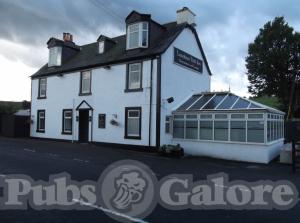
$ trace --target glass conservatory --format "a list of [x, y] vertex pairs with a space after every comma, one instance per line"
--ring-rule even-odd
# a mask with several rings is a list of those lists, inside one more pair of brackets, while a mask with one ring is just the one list
[[[235, 95], [229, 92], [204, 92], [206, 93], [196, 94], [191, 97], [173, 112], [172, 121], [173, 133], [173, 141], [177, 141], [182, 145], [186, 145], [186, 150], [189, 151], [189, 144], [195, 143], [201, 151], [201, 146], [209, 147], [213, 143], [215, 148], [217, 144], [225, 148], [231, 143], [230, 147], [239, 147], [243, 150], [242, 145], [247, 145], [247, 147], [258, 148], [270, 148], [278, 151], [269, 156], [274, 156], [279, 150], [278, 146], [283, 144], [284, 132], [284, 113], [278, 110]], [[267, 158], [272, 160], [272, 157]], [[252, 160], [244, 160], [247, 161], [254, 161]]]

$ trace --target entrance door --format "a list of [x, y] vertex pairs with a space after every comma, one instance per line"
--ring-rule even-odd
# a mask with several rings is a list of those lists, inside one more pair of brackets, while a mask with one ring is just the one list
[[82, 142], [88, 142], [89, 136], [89, 110], [79, 110], [79, 141]]

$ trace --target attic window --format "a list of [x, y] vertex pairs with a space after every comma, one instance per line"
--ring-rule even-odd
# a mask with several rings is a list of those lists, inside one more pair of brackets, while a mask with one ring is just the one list
[[99, 54], [105, 53], [104, 52], [104, 41], [100, 41], [99, 44]]
[[49, 57], [48, 66], [50, 67], [55, 66], [59, 66], [61, 65], [61, 61], [62, 47], [53, 47], [49, 49]]
[[139, 22], [141, 23], [136, 23], [128, 26], [127, 31], [127, 49], [132, 49], [141, 47], [142, 48], [147, 48], [148, 46], [148, 22]]

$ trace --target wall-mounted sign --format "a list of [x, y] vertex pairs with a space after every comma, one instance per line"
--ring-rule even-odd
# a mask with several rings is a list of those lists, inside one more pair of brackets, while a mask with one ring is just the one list
[[194, 71], [202, 73], [203, 71], [203, 61], [181, 50], [175, 47], [174, 48], [174, 63], [178, 64], [190, 69], [194, 70]]

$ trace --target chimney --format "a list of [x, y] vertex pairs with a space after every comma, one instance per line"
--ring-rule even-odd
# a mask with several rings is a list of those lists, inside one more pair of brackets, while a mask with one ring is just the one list
[[66, 42], [73, 42], [73, 35], [72, 35], [69, 33], [63, 33], [63, 40]]
[[184, 7], [181, 9], [177, 10], [177, 24], [187, 23], [188, 24], [194, 26], [196, 26], [195, 20], [195, 16], [196, 16], [188, 7]]

